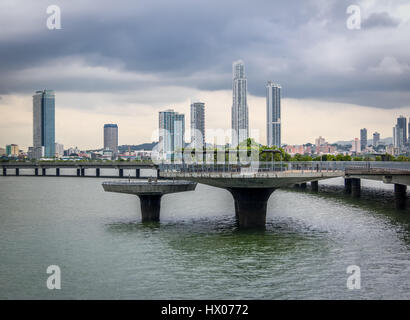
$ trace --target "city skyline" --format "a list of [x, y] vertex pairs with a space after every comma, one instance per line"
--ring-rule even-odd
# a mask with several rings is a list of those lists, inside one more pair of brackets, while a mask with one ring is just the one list
[[[281, 3], [281, 11], [272, 19], [271, 11], [278, 6], [274, 1], [259, 3], [249, 10], [248, 6], [208, 1], [200, 17], [204, 22], [210, 19], [214, 23], [192, 23], [191, 18], [197, 15], [198, 5], [177, 1], [172, 3], [137, 2], [126, 1], [127, 11], [145, 17], [141, 20], [123, 16], [123, 9], [111, 4], [102, 5], [97, 15], [88, 15], [90, 4], [76, 1], [64, 2], [56, 1], [56, 5], [62, 5], [63, 25], [62, 30], [48, 30], [45, 25], [45, 9], [49, 4], [40, 0], [21, 11], [18, 3], [0, 4], [2, 21], [10, 27], [0, 36], [0, 56], [3, 62], [0, 83], [0, 145], [16, 143], [26, 150], [31, 144], [31, 94], [37, 88], [53, 88], [58, 94], [58, 107], [56, 111], [56, 138], [65, 145], [77, 145], [82, 148], [97, 148], [103, 144], [99, 129], [105, 123], [118, 123], [121, 128], [120, 144], [134, 144], [149, 141], [159, 111], [170, 105], [182, 113], [189, 114], [190, 98], [198, 98], [207, 104], [207, 127], [229, 129], [231, 121], [229, 109], [232, 103], [231, 62], [240, 58], [246, 61], [248, 78], [249, 127], [260, 130], [260, 140], [265, 141], [265, 84], [268, 79], [278, 81], [286, 90], [282, 103], [287, 106], [281, 122], [286, 123], [286, 130], [282, 130], [282, 143], [295, 144], [313, 141], [318, 135], [325, 135], [329, 141], [352, 139], [351, 134], [364, 126], [371, 132], [377, 130], [384, 137], [393, 135], [390, 120], [409, 113], [410, 90], [402, 84], [410, 82], [409, 58], [407, 36], [409, 32], [410, 4], [400, 0], [387, 7], [381, 3], [367, 2], [362, 4], [363, 20], [361, 30], [349, 30], [346, 26], [346, 8], [350, 3], [343, 1], [328, 1], [326, 7], [308, 2], [297, 4]], [[124, 36], [110, 38], [103, 36], [111, 33]], [[161, 41], [158, 41], [157, 28], [162, 28]], [[110, 26], [100, 23], [105, 19], [113, 22]], [[162, 52], [167, 52], [165, 60]], [[279, 32], [266, 32], [270, 29]]]

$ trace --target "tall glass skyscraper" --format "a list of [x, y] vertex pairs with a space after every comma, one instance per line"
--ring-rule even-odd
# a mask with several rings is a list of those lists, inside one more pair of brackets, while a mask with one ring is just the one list
[[164, 157], [168, 158], [176, 151], [181, 151], [185, 144], [185, 118], [184, 114], [180, 114], [171, 109], [159, 112], [159, 142], [162, 147], [162, 152]]
[[50, 158], [55, 156], [55, 94], [53, 90], [45, 90], [41, 91], [36, 91], [35, 95], [33, 95], [33, 154], [34, 158], [38, 158], [45, 157]]
[[270, 81], [266, 84], [266, 103], [267, 125], [267, 145], [271, 147], [274, 146], [281, 147], [281, 86]]
[[113, 155], [113, 158], [115, 158], [117, 153], [118, 153], [118, 125], [116, 124], [105, 124], [104, 127], [104, 149], [112, 151]]
[[403, 116], [401, 116], [397, 119], [397, 123], [396, 125], [393, 129], [393, 142], [395, 147], [399, 148], [401, 151], [407, 142], [407, 118]]
[[201, 149], [205, 148], [205, 104], [201, 102], [195, 102], [191, 104], [191, 111], [190, 115], [191, 119], [191, 143], [195, 149]]
[[244, 63], [241, 59], [233, 63], [233, 91], [232, 120], [232, 146], [236, 146], [248, 138], [249, 134], [248, 107], [247, 100], [247, 80], [245, 76], [245, 68]]
[[366, 150], [367, 144], [367, 130], [368, 129], [364, 128], [360, 130], [360, 142], [361, 150], [364, 151]]

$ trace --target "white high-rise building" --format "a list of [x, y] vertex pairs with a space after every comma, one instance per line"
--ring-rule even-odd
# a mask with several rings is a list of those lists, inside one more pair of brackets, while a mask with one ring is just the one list
[[184, 114], [180, 114], [171, 109], [159, 112], [159, 142], [161, 146], [161, 153], [164, 158], [171, 158], [171, 155], [176, 151], [181, 152], [185, 145], [185, 141], [184, 137], [185, 133], [185, 118]]
[[175, 113], [174, 124], [174, 147], [173, 151], [176, 152], [182, 152], [182, 150], [185, 146], [185, 115], [183, 114]]
[[248, 107], [247, 100], [247, 80], [245, 76], [245, 69], [244, 62], [240, 60], [233, 63], [233, 94], [232, 117], [232, 146], [236, 146], [248, 138], [249, 134]]
[[190, 112], [191, 120], [191, 145], [196, 149], [201, 149], [205, 148], [205, 104], [201, 102], [193, 102], [191, 105], [191, 114]]
[[351, 152], [353, 153], [357, 153], [355, 154], [361, 153], [361, 147], [360, 140], [357, 138], [355, 138], [353, 142]]
[[266, 84], [266, 103], [267, 125], [267, 145], [271, 147], [275, 146], [279, 148], [281, 147], [281, 86], [270, 81]]

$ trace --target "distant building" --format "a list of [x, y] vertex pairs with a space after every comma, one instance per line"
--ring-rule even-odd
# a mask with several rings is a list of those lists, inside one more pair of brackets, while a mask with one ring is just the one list
[[402, 135], [403, 135], [402, 139], [404, 144], [408, 143], [407, 142], [407, 118], [403, 116], [399, 116], [401, 117], [397, 118], [397, 125], [402, 131]]
[[361, 150], [363, 150], [364, 151], [367, 147], [367, 130], [368, 129], [364, 128], [360, 130], [360, 144]]
[[191, 143], [194, 149], [201, 149], [205, 148], [205, 104], [201, 102], [195, 102], [191, 104], [190, 114], [191, 120]]
[[386, 147], [386, 153], [391, 155], [395, 156], [399, 155], [400, 151], [399, 153], [399, 148], [395, 147], [393, 146], [395, 145], [391, 145]]
[[315, 145], [318, 146], [322, 145], [326, 143], [325, 139], [323, 137], [319, 136], [319, 138], [315, 139]]
[[378, 132], [374, 132], [376, 133], [373, 133], [373, 146], [376, 147], [379, 145], [380, 141], [380, 134]]
[[6, 149], [5, 148], [1, 148], [0, 146], [0, 156], [5, 156], [6, 154]]
[[248, 105], [247, 102], [247, 80], [245, 76], [245, 66], [243, 60], [238, 60], [233, 63], [233, 78], [232, 82], [233, 90], [233, 101], [231, 114], [232, 126], [232, 146], [236, 147], [240, 143], [247, 139], [249, 135]]
[[175, 113], [174, 128], [174, 151], [182, 152], [182, 150], [185, 146], [185, 115], [183, 114]]
[[185, 118], [184, 114], [180, 114], [171, 109], [163, 111], [159, 112], [159, 143], [162, 147], [162, 156], [166, 158], [170, 158], [172, 154], [176, 151], [182, 151], [182, 149], [185, 145]]
[[55, 143], [55, 156], [58, 158], [62, 157], [63, 155], [64, 157], [64, 145], [59, 143]]
[[286, 145], [284, 148], [285, 152], [291, 155], [298, 154], [299, 154], [303, 155], [305, 153], [305, 149], [303, 145]]
[[115, 158], [117, 153], [118, 153], [118, 128], [117, 124], [105, 124], [104, 127], [104, 150], [108, 150], [112, 151], [112, 157]]
[[73, 155], [77, 155], [81, 153], [79, 149], [77, 147], [73, 148], [71, 147], [70, 149], [69, 147], [65, 153], [65, 155], [69, 156]]
[[11, 145], [6, 145], [6, 151], [5, 149], [6, 156], [13, 157], [18, 157], [19, 155], [19, 149], [18, 145], [14, 144], [9, 144]]
[[275, 146], [279, 148], [281, 147], [281, 86], [270, 81], [266, 84], [266, 103], [267, 125], [267, 145], [271, 147]]
[[319, 148], [323, 145], [327, 144], [327, 143], [323, 137], [319, 136], [319, 138], [315, 139], [315, 143], [316, 151], [317, 154], [320, 154], [320, 149], [322, 148]]
[[407, 142], [407, 120], [405, 117], [401, 116], [400, 117], [396, 119], [398, 120], [394, 128], [393, 126], [393, 143], [394, 147], [399, 149], [399, 153], [403, 149]]
[[42, 91], [36, 91], [35, 95], [33, 95], [33, 152], [34, 158], [40, 158], [44, 157], [51, 158], [55, 156], [55, 95], [53, 90], [44, 90]]
[[352, 153], [356, 153], [357, 154], [361, 152], [361, 144], [359, 139], [357, 138], [355, 138], [353, 142], [352, 148], [351, 151]]
[[409, 119], [408, 126], [408, 130], [407, 143], [410, 144], [410, 117]]

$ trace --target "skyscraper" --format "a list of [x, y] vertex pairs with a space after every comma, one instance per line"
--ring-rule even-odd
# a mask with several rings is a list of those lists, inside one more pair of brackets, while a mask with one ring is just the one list
[[267, 125], [267, 145], [271, 147], [274, 146], [281, 147], [281, 86], [270, 81], [266, 84], [266, 103]]
[[236, 146], [240, 143], [248, 138], [249, 134], [248, 112], [247, 95], [247, 80], [245, 76], [245, 68], [244, 63], [241, 59], [233, 63], [233, 91], [232, 120], [232, 145]]
[[363, 152], [366, 149], [367, 145], [367, 130], [368, 129], [364, 128], [360, 130], [360, 147]]
[[402, 150], [404, 146], [407, 142], [407, 118], [401, 116], [397, 119], [397, 123], [396, 125], [393, 129], [393, 141], [394, 147], [399, 148], [399, 150]]
[[33, 154], [34, 158], [49, 157], [55, 157], [55, 95], [53, 90], [44, 90], [42, 91], [36, 91], [35, 95], [33, 95]]
[[191, 126], [191, 142], [192, 146], [196, 149], [200, 149], [205, 148], [205, 104], [201, 102], [195, 102], [191, 104], [190, 114]]
[[175, 113], [174, 124], [174, 146], [173, 151], [182, 152], [182, 150], [185, 146], [185, 115], [183, 114]]
[[105, 124], [104, 127], [104, 150], [108, 150], [112, 151], [113, 154], [113, 158], [115, 158], [117, 153], [118, 153], [118, 128], [117, 124]]
[[164, 157], [169, 157], [176, 151], [180, 151], [185, 145], [185, 141], [184, 137], [185, 133], [185, 118], [184, 114], [180, 114], [171, 109], [159, 112], [159, 142], [162, 147], [162, 152]]
[[407, 142], [407, 118], [403, 116], [399, 116], [401, 117], [397, 118], [397, 126], [401, 129], [402, 135], [403, 135], [401, 139], [403, 140], [403, 144], [406, 144]]
[[380, 139], [380, 134], [378, 132], [374, 132], [376, 133], [373, 133], [373, 146], [376, 147], [379, 145]]

